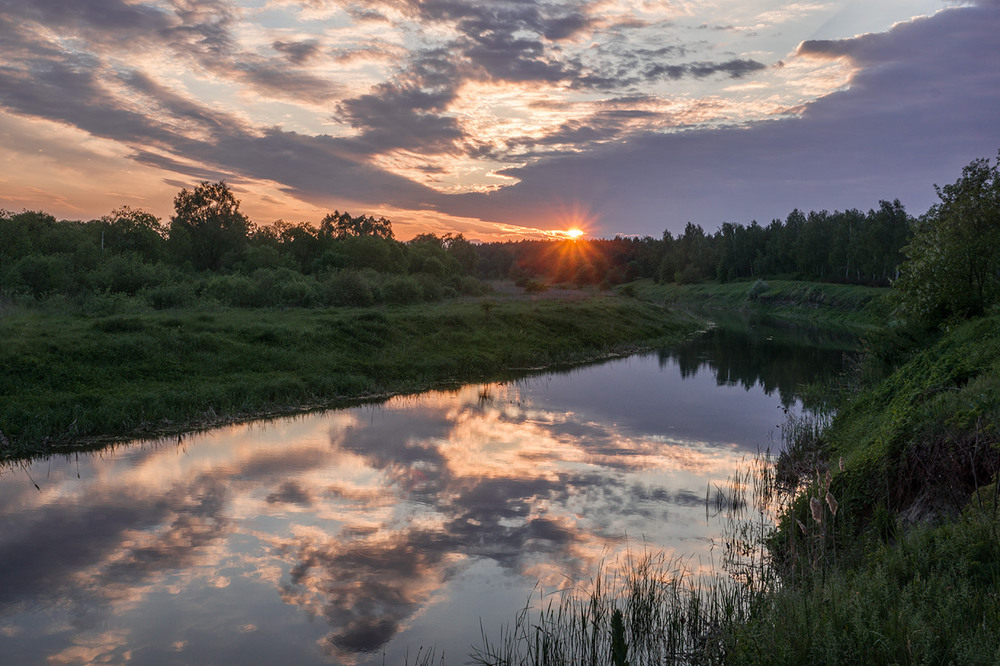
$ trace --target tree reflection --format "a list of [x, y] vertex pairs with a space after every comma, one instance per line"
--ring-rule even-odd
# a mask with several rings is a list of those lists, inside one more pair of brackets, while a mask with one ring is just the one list
[[[694, 411], [673, 393], [666, 406], [654, 398], [641, 403], [642, 416], [609, 403], [608, 381], [647, 397], [665, 384], [654, 359], [638, 359], [517, 384], [494, 384], [392, 399], [383, 404], [192, 435], [181, 449], [165, 445], [82, 459], [80, 480], [69, 460], [60, 472], [30, 470], [43, 489], [0, 478], [0, 614], [16, 619], [32, 604], [74, 608], [75, 623], [70, 629], [54, 620], [45, 631], [44, 659], [86, 643], [93, 650], [99, 635], [116, 637], [96, 657], [121, 660], [133, 617], [155, 617], [156, 592], [184, 597], [193, 615], [226, 615], [220, 622], [250, 627], [279, 644], [289, 626], [277, 622], [290, 605], [322, 621], [321, 655], [298, 657], [352, 663], [373, 659], [437, 601], [447, 601], [449, 583], [474, 562], [488, 562], [510, 580], [539, 580], [552, 588], [589, 575], [630, 534], [663, 548], [705, 549], [715, 528], [705, 525], [703, 500], [709, 479], [726, 479], [743, 454], [725, 427], [695, 440], [666, 407]], [[799, 380], [784, 376], [778, 361], [797, 363], [786, 351], [774, 354], [761, 343], [749, 343], [719, 331], [706, 340], [660, 358], [661, 364], [675, 359], [684, 376], [710, 366], [719, 382], [790, 392]], [[215, 635], [180, 618], [172, 636], [164, 630], [160, 650], [178, 650], [186, 662], [208, 661], [214, 650], [234, 650], [246, 634]], [[266, 586], [244, 609], [219, 592], [230, 579], [242, 586]], [[774, 409], [773, 400], [747, 403], [746, 410]]]
[[832, 376], [842, 371], [846, 350], [852, 347], [853, 337], [818, 330], [812, 331], [800, 328], [791, 329], [761, 323], [758, 330], [720, 326], [674, 349], [661, 351], [659, 355], [661, 367], [673, 361], [678, 364], [682, 377], [692, 377], [704, 368], [713, 373], [720, 385], [741, 386], [748, 390], [759, 385], [769, 395], [777, 390], [782, 406], [789, 407], [801, 397], [804, 378], [814, 381]]

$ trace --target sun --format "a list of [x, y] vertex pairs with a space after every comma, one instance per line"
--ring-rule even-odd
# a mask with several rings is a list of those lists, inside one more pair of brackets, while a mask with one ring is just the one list
[[572, 228], [564, 232], [568, 238], [575, 240], [579, 238], [585, 234], [585, 232], [578, 228]]

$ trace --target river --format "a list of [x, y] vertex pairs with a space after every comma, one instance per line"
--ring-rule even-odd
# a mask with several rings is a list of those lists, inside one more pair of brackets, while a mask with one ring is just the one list
[[193, 663], [396, 664], [433, 645], [449, 664], [464, 664], [471, 644], [511, 620], [528, 599], [590, 577], [600, 564], [629, 549], [653, 549], [684, 558], [694, 572], [717, 567], [720, 523], [706, 508], [706, 496], [758, 448], [775, 447], [785, 411], [801, 411], [798, 387], [840, 371], [844, 356], [803, 333], [759, 326], [749, 330], [716, 329], [682, 347], [499, 383], [474, 384], [351, 408], [219, 429], [174, 439], [9, 466], [0, 473], [0, 641], [4, 663]]

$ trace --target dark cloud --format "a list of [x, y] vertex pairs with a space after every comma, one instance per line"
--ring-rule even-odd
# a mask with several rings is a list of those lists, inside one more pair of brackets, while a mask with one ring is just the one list
[[238, 79], [247, 84], [249, 88], [263, 94], [280, 99], [287, 99], [319, 105], [333, 101], [340, 92], [340, 88], [327, 79], [305, 72], [289, 69], [284, 62], [261, 58], [244, 54], [233, 58], [232, 62], [222, 67], [214, 65], [212, 69], [231, 78]]
[[237, 17], [237, 11], [229, 0], [168, 0], [179, 22], [168, 31], [167, 38], [174, 46], [201, 57], [203, 64], [210, 64], [214, 61], [203, 57], [215, 59], [229, 55], [234, 50], [235, 41], [229, 30]]
[[[112, 495], [99, 490], [92, 492], [70, 513], [55, 504], [28, 516], [0, 515], [4, 537], [0, 549], [0, 609], [30, 600], [49, 600], [70, 605], [77, 626], [87, 627], [96, 622], [95, 616], [114, 596], [114, 590], [123, 585], [138, 585], [156, 573], [183, 568], [194, 561], [201, 547], [223, 536], [230, 526], [224, 516], [225, 490], [209, 478], [203, 477], [186, 486], [173, 488], [163, 495], [154, 497], [141, 493]], [[136, 531], [150, 531], [155, 537], [139, 545], [125, 546]], [[91, 577], [80, 576], [89, 569], [94, 570]]]
[[76, 572], [106, 558], [119, 548], [124, 530], [145, 528], [158, 523], [167, 512], [166, 507], [135, 501], [125, 503], [94, 501], [71, 514], [56, 508], [35, 513], [35, 520], [28, 521], [16, 516], [4, 516], [0, 521], [4, 536], [0, 550], [0, 608], [21, 601], [32, 595], [58, 595]]
[[645, 73], [645, 79], [652, 81], [662, 78], [677, 79], [687, 76], [692, 76], [696, 78], [703, 78], [721, 73], [727, 75], [731, 78], [740, 78], [750, 73], [766, 69], [766, 65], [757, 61], [745, 59], [736, 59], [721, 63], [711, 62], [701, 62], [678, 65], [669, 65], [661, 64], [650, 67]]
[[281, 53], [293, 63], [300, 65], [305, 63], [311, 60], [319, 54], [320, 50], [319, 40], [287, 41], [276, 40], [272, 44], [272, 48]]
[[400, 87], [392, 84], [383, 84], [370, 94], [341, 102], [338, 106], [339, 116], [363, 132], [357, 141], [365, 150], [378, 153], [396, 149], [419, 150], [424, 153], [437, 153], [453, 151], [456, 144], [464, 135], [456, 120], [440, 114], [454, 97], [454, 90], [430, 90], [415, 86]]
[[310, 493], [304, 489], [295, 481], [285, 481], [276, 492], [270, 494], [266, 497], [266, 501], [271, 504], [296, 504], [302, 506], [309, 506], [312, 502], [312, 497]]
[[0, 15], [16, 17], [23, 22], [41, 24], [74, 32], [83, 31], [91, 38], [102, 42], [121, 38], [124, 34], [138, 38], [159, 35], [175, 26], [169, 13], [149, 3], [130, 3], [119, 0], [35, 0], [28, 2], [17, 0], [0, 0]]
[[331, 629], [325, 640], [331, 654], [372, 652], [384, 646], [399, 630], [401, 623], [417, 610], [431, 592], [428, 583], [448, 576], [448, 567], [442, 558], [453, 550], [454, 544], [447, 544], [447, 537], [435, 532], [414, 530], [397, 533], [386, 539], [342, 542], [338, 540], [321, 541], [301, 539], [287, 546], [291, 556], [299, 562], [290, 570], [289, 580], [282, 588], [282, 597], [286, 603], [309, 606], [315, 599]]
[[889, 32], [834, 42], [805, 42], [798, 57], [849, 57], [859, 68], [849, 88], [809, 103], [800, 117], [761, 122], [749, 127], [630, 137], [627, 145], [602, 147], [584, 155], [571, 155], [503, 172], [520, 180], [518, 185], [487, 194], [454, 195], [443, 209], [456, 215], [475, 215], [504, 222], [541, 221], [559, 211], [552, 195], [589, 207], [604, 220], [597, 233], [622, 232], [658, 235], [664, 228], [677, 232], [690, 220], [711, 229], [725, 221], [745, 222], [783, 217], [794, 207], [817, 210], [876, 207], [878, 200], [900, 198], [914, 214], [922, 212], [934, 199], [932, 184], [951, 182], [970, 159], [993, 154], [1000, 142], [996, 124], [1000, 106], [1000, 5], [993, 2], [953, 9], [896, 26]]
[[[95, 79], [115, 77], [115, 71], [105, 71], [104, 57], [112, 54], [125, 55], [160, 49], [179, 61], [194, 61], [198, 67], [226, 79], [239, 81], [260, 93], [270, 96], [321, 103], [330, 100], [338, 90], [329, 80], [315, 76], [296, 67], [306, 62], [318, 47], [306, 42], [287, 44], [281, 58], [269, 59], [241, 50], [231, 31], [239, 13], [228, 0], [193, 1], [189, 0], [170, 0], [169, 11], [151, 3], [127, 3], [120, 0], [41, 0], [29, 3], [1, 0], [0, 5], [0, 41], [16, 40], [30, 59], [67, 60], [88, 57], [92, 60], [87, 69]], [[66, 47], [48, 38], [51, 29], [81, 40]]]

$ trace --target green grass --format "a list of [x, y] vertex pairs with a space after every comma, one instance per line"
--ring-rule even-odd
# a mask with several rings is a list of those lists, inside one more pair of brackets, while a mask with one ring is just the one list
[[632, 283], [629, 290], [638, 298], [676, 307], [681, 307], [712, 317], [738, 315], [742, 317], [765, 316], [797, 323], [821, 325], [826, 328], [849, 328], [861, 331], [873, 329], [886, 321], [889, 315], [884, 297], [889, 289], [849, 285], [783, 280], [752, 281], [724, 283], [708, 282], [687, 285], [669, 284], [656, 284], [651, 280], [642, 280]]
[[[921, 349], [911, 352], [908, 360], [875, 384], [846, 392], [834, 421], [812, 440], [822, 459], [803, 478], [809, 484], [783, 514], [780, 525], [769, 541], [783, 585], [768, 596], [760, 612], [737, 632], [736, 663], [927, 663], [1000, 664], [1000, 516], [997, 505], [997, 476], [1000, 470], [1000, 315], [955, 324]], [[826, 505], [828, 492], [840, 510], [831, 516]], [[822, 521], [812, 518], [817, 501]]]
[[997, 447], [1000, 418], [1000, 315], [959, 324], [873, 387], [848, 394], [825, 438], [831, 455], [844, 460], [846, 470], [837, 483], [859, 506], [859, 519], [867, 519], [880, 506], [892, 512], [917, 515], [944, 510], [956, 511], [972, 490], [992, 480], [1000, 454]]
[[726, 652], [726, 638], [723, 631], [741, 624], [747, 617], [747, 596], [736, 586], [715, 581], [707, 584], [692, 575], [682, 561], [670, 559], [660, 553], [643, 553], [623, 556], [610, 570], [601, 568], [587, 584], [571, 586], [548, 598], [541, 592], [534, 607], [530, 601], [508, 625], [503, 626], [493, 635], [484, 628], [479, 642], [470, 653], [473, 663], [485, 666], [650, 666], [675, 663], [692, 664], [723, 663]]
[[698, 320], [648, 303], [618, 297], [598, 296], [574, 301], [544, 301], [452, 302], [397, 307], [321, 309], [237, 309], [201, 308], [95, 316], [23, 308], [0, 315], [0, 442], [3, 458], [18, 457], [132, 436], [156, 436], [210, 424], [338, 404], [465, 381], [508, 376], [534, 368], [579, 362], [679, 340], [699, 328]]
[[[485, 632], [476, 657], [483, 664], [675, 663], [738, 664], [1000, 664], [1000, 657], [1000, 314], [954, 325], [875, 384], [846, 391], [833, 421], [792, 418], [783, 430], [785, 453], [775, 460], [764, 459], [735, 478], [720, 506], [741, 507], [741, 488], [748, 502], [769, 507], [780, 519], [777, 529], [756, 521], [734, 520], [724, 542], [727, 570], [734, 577], [704, 584], [685, 578], [674, 565], [646, 560], [609, 584], [598, 576], [588, 593], [522, 613], [494, 639]], [[614, 612], [620, 611], [620, 627], [616, 629]]]

